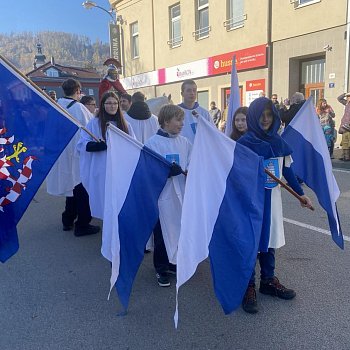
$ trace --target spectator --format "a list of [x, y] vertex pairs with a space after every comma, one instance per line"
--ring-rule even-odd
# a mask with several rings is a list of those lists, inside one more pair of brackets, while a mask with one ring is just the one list
[[211, 109], [210, 107], [209, 113], [213, 121], [216, 126], [217, 128], [221, 119], [221, 111], [216, 106], [216, 104], [213, 100], [210, 105]]
[[297, 92], [293, 94], [293, 95], [290, 102], [290, 107], [288, 110], [280, 109], [279, 113], [281, 120], [285, 125], [286, 128], [288, 125], [292, 120], [305, 102], [305, 99], [303, 94], [299, 92]]
[[337, 98], [339, 102], [343, 104], [345, 107], [344, 114], [341, 120], [341, 125], [339, 129], [339, 133], [342, 134], [342, 139], [341, 144], [343, 152], [343, 157], [339, 159], [345, 161], [350, 161], [350, 92], [341, 95]]
[[48, 94], [50, 97], [51, 98], [56, 102], [57, 102], [57, 96], [55, 91], [54, 90], [50, 90], [48, 93]]

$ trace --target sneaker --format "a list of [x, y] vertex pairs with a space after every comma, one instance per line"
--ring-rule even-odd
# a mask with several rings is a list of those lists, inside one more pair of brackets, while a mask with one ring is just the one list
[[257, 313], [258, 311], [258, 309], [256, 295], [255, 285], [248, 285], [248, 287], [243, 298], [242, 305], [243, 310], [248, 313], [253, 314]]
[[158, 285], [162, 287], [168, 287], [170, 286], [170, 282], [168, 278], [167, 274], [157, 274], [159, 273], [156, 274]]
[[101, 227], [92, 225], [89, 224], [89, 225], [81, 227], [77, 227], [76, 225], [74, 232], [74, 235], [78, 237], [81, 236], [83, 236], [95, 234], [99, 232]]
[[69, 231], [73, 229], [74, 225], [73, 224], [71, 225], [67, 225], [63, 224], [63, 231]]
[[292, 299], [296, 296], [296, 292], [292, 289], [288, 289], [280, 283], [277, 277], [274, 277], [269, 279], [260, 281], [260, 285], [259, 292], [263, 294], [269, 295], [276, 296], [279, 298], [287, 300]]

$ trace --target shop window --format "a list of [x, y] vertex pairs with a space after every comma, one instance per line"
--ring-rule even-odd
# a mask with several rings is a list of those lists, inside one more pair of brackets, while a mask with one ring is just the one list
[[179, 2], [178, 4], [174, 5], [169, 8], [169, 18], [170, 38], [167, 44], [172, 48], [174, 48], [180, 46], [183, 39], [181, 35], [181, 10]]
[[211, 28], [209, 25], [209, 0], [195, 0], [196, 2], [196, 30], [192, 33], [196, 40], [202, 39], [208, 37], [210, 32]]
[[227, 19], [224, 23], [224, 25], [228, 31], [231, 30], [243, 27], [244, 26], [244, 22], [247, 18], [247, 17], [244, 13], [244, 0], [227, 0]]
[[209, 109], [209, 91], [207, 90], [197, 91], [197, 100], [200, 106], [201, 106], [206, 109]]

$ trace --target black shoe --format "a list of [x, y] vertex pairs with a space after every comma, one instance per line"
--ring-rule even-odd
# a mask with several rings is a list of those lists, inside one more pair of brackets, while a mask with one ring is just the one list
[[158, 283], [159, 286], [164, 287], [168, 287], [170, 286], [170, 282], [166, 273], [159, 274], [157, 273], [156, 275]]
[[245, 293], [242, 303], [242, 307], [245, 312], [252, 314], [254, 314], [258, 312], [257, 300], [256, 295], [255, 285], [248, 285], [248, 287]]
[[261, 280], [260, 285], [259, 292], [263, 294], [269, 295], [276, 296], [279, 298], [287, 300], [292, 299], [296, 296], [296, 292], [292, 289], [288, 289], [280, 283], [277, 277], [275, 277], [265, 280]]
[[73, 224], [71, 225], [67, 225], [63, 224], [63, 231], [69, 231], [73, 229], [74, 225]]
[[90, 225], [79, 227], [76, 226], [74, 231], [74, 235], [78, 237], [81, 236], [83, 236], [95, 234], [99, 232], [101, 227], [92, 225], [88, 224]]
[[169, 274], [176, 275], [177, 271], [177, 269], [176, 265], [172, 264], [170, 264], [167, 272]]

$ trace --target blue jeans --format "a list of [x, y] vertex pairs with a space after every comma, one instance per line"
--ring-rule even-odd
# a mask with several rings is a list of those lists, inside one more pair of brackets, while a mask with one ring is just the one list
[[[268, 252], [260, 252], [258, 256], [260, 267], [260, 271], [262, 281], [263, 280], [268, 279], [274, 277], [275, 265], [275, 249], [269, 247]], [[255, 284], [255, 269], [254, 269], [251, 276], [249, 283], [250, 285]]]

